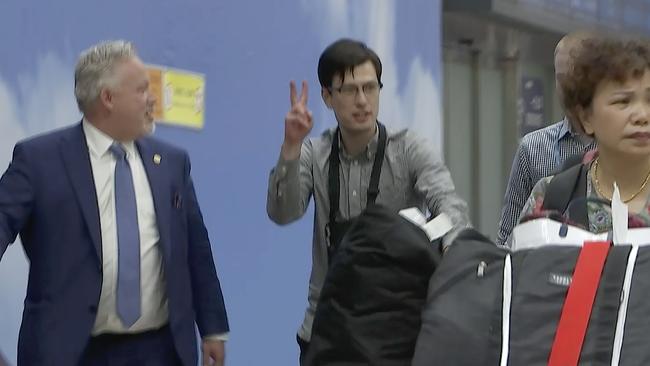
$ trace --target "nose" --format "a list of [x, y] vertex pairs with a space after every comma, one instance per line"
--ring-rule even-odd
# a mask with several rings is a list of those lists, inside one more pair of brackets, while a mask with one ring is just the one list
[[157, 102], [157, 98], [151, 93], [149, 93], [147, 98], [147, 102], [149, 106], [153, 107]]
[[650, 121], [650, 102], [646, 101], [640, 103], [633, 116], [633, 123], [636, 125], [647, 125]]
[[357, 90], [356, 97], [355, 95], [355, 100], [358, 105], [363, 105], [367, 104], [368, 100], [366, 95], [362, 88], [360, 86]]

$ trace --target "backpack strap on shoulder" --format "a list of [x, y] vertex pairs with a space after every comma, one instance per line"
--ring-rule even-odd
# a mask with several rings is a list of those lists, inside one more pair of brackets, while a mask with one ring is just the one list
[[[586, 196], [587, 178], [588, 166], [583, 164], [577, 164], [566, 170], [555, 175], [550, 181], [545, 194], [542, 208], [545, 210], [553, 210], [565, 214], [569, 203], [574, 199]], [[568, 213], [568, 217], [573, 221], [588, 227], [588, 221], [587, 208], [586, 204], [573, 205]]]

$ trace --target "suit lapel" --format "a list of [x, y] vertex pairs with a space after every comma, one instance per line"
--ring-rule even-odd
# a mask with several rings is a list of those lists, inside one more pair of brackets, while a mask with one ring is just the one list
[[99, 211], [97, 204], [97, 197], [88, 148], [81, 123], [77, 127], [72, 129], [70, 135], [63, 139], [60, 148], [63, 156], [63, 160], [67, 173], [77, 197], [78, 202], [81, 208], [82, 214], [89, 231], [100, 265], [102, 258], [101, 237]]
[[160, 237], [160, 242], [164, 258], [166, 262], [170, 259], [170, 244], [171, 240], [170, 227], [171, 188], [170, 183], [168, 165], [169, 161], [158, 151], [157, 152], [148, 139], [142, 139], [135, 142], [137, 147], [147, 175], [153, 198], [154, 207], [156, 215], [156, 221]]

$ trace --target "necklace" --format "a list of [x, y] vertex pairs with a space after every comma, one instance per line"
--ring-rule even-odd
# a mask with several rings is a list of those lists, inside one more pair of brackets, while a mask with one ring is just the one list
[[[593, 164], [593, 168], [592, 177], [595, 183], [595, 187], [598, 193], [601, 197], [608, 198], [601, 189], [597, 174], [598, 168], [598, 159], [597, 157]], [[627, 203], [631, 201], [639, 195], [645, 188], [650, 179], [650, 170], [646, 176], [644, 181], [640, 187], [632, 196], [627, 199], [623, 200], [622, 199], [623, 203]]]

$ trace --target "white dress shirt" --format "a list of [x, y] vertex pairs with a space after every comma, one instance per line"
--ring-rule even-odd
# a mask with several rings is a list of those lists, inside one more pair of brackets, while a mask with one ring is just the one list
[[98, 204], [101, 230], [103, 278], [101, 293], [96, 320], [92, 332], [93, 336], [103, 333], [136, 333], [159, 328], [168, 322], [168, 304], [165, 285], [165, 276], [161, 250], [159, 246], [159, 235], [151, 190], [143, 164], [135, 144], [131, 142], [122, 144], [126, 151], [133, 178], [136, 200], [140, 242], [141, 274], [141, 317], [129, 328], [124, 327], [117, 313], [116, 304], [116, 290], [118, 270], [118, 253], [114, 190], [114, 175], [116, 160], [109, 148], [115, 141], [84, 119], [83, 126], [89, 151]]

